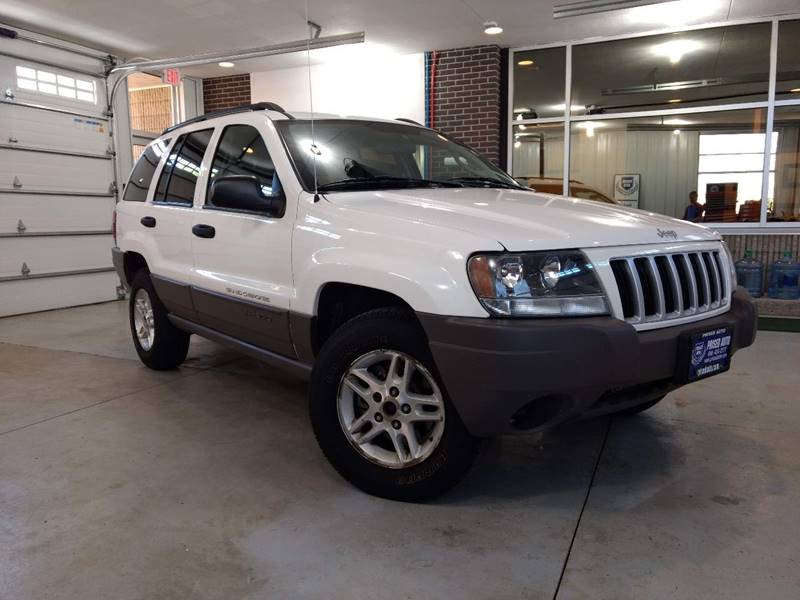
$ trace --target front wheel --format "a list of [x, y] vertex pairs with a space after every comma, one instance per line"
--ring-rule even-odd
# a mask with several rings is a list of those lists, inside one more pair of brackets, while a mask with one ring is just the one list
[[316, 361], [311, 380], [310, 414], [315, 435], [326, 457], [344, 478], [368, 493], [387, 498], [406, 501], [422, 501], [442, 493], [457, 483], [473, 463], [478, 447], [478, 440], [468, 433], [437, 378], [434, 364], [423, 333], [413, 316], [400, 309], [386, 308], [368, 312], [344, 324], [326, 343]]

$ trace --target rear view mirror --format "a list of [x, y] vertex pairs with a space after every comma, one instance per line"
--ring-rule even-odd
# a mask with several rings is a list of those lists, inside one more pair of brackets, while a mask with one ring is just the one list
[[286, 203], [285, 196], [281, 190], [273, 194], [271, 189], [265, 188], [254, 175], [232, 175], [214, 178], [209, 191], [208, 202], [212, 207], [258, 213], [274, 217], [282, 217], [285, 211]]

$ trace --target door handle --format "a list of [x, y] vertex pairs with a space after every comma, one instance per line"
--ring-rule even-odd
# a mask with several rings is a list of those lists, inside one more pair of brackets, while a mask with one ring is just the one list
[[192, 227], [192, 232], [195, 236], [203, 238], [215, 238], [215, 227], [205, 224], [197, 224]]
[[145, 216], [140, 219], [140, 223], [144, 226], [150, 228], [154, 228], [156, 225], [156, 220], [154, 217], [150, 216]]

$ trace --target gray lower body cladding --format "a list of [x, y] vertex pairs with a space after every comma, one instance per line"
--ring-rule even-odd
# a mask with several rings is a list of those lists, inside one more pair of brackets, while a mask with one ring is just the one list
[[741, 287], [733, 295], [731, 310], [724, 314], [697, 322], [638, 333], [630, 324], [611, 317], [548, 319], [506, 319], [451, 317], [417, 313], [429, 340], [434, 359], [448, 394], [469, 431], [480, 437], [521, 429], [543, 429], [568, 420], [612, 412], [649, 401], [681, 386], [679, 343], [684, 333], [718, 327], [733, 326], [732, 352], [753, 344], [756, 327], [756, 312], [750, 297]]

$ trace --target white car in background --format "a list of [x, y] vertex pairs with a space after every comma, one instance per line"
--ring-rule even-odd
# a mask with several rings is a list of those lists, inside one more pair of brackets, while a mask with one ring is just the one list
[[206, 337], [310, 378], [310, 414], [314, 432], [325, 455], [343, 476], [368, 493], [403, 500], [421, 500], [440, 494], [460, 479], [473, 462], [480, 438], [505, 432], [542, 430], [563, 422], [599, 414], [642, 411], [681, 385], [728, 369], [733, 352], [754, 342], [756, 315], [748, 294], [736, 285], [732, 259], [718, 234], [702, 226], [613, 205], [537, 193], [524, 188], [473, 151], [435, 131], [405, 122], [331, 118], [297, 118], [268, 103], [192, 120], [169, 130], [147, 148], [134, 168], [116, 213], [115, 265], [130, 294], [130, 325], [136, 350], [147, 367], [171, 370], [185, 360], [191, 333]]

